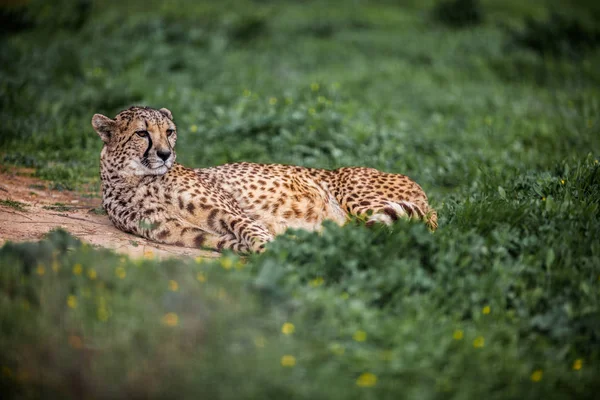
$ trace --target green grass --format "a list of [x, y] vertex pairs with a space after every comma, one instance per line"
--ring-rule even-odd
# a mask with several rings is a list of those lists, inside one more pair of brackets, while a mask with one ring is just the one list
[[27, 204], [17, 201], [11, 200], [5, 199], [7, 200], [0, 200], [0, 205], [1, 205], [12, 208], [19, 211], [26, 211]]
[[[23, 30], [2, 33], [0, 59], [1, 163], [32, 167], [55, 188], [100, 191], [98, 164], [101, 142], [89, 124], [96, 112], [111, 116], [133, 104], [170, 108], [178, 125], [178, 161], [197, 168], [234, 161], [277, 162], [324, 168], [359, 164], [409, 175], [423, 186], [440, 217], [439, 231], [431, 235], [422, 224], [397, 223], [392, 230], [328, 225], [322, 235], [296, 231], [279, 237], [264, 254], [242, 260], [230, 254], [212, 262], [131, 260], [82, 244], [60, 231], [37, 243], [5, 245], [0, 251], [0, 387], [15, 398], [238, 398], [343, 399], [453, 399], [592, 398], [600, 388], [600, 164], [600, 53], [594, 38], [599, 9], [595, 3], [558, 1], [481, 1], [481, 18], [462, 27], [460, 12], [448, 28], [433, 1], [326, 2], [157, 2], [72, 2], [64, 0], [54, 8], [34, 0], [22, 16]], [[560, 11], [565, 23], [550, 19], [551, 11]]]
[[77, 208], [77, 207], [72, 206], [61, 203], [55, 203], [52, 205], [43, 206], [42, 208], [49, 210], [63, 212], [70, 211]]

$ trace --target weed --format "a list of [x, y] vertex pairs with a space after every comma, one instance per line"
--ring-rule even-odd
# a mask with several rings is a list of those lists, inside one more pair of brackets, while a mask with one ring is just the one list
[[8, 199], [2, 199], [4, 200], [0, 200], [0, 205], [1, 205], [12, 208], [19, 211], [27, 211], [27, 204], [21, 202]]
[[91, 208], [89, 212], [96, 215], [107, 215], [106, 211], [101, 207], [96, 207], [98, 208]]
[[60, 203], [54, 203], [56, 204], [45, 206], [42, 207], [45, 209], [55, 211], [63, 212], [70, 211], [77, 208], [72, 206], [67, 205]]

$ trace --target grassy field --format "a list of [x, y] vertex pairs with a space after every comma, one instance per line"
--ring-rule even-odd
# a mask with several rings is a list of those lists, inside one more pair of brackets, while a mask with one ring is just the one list
[[178, 162], [199, 168], [234, 161], [276, 162], [326, 168], [359, 164], [408, 175], [422, 185], [440, 216], [440, 229], [431, 235], [422, 224], [399, 222], [391, 229], [328, 225], [323, 233], [290, 232], [273, 242], [264, 254], [243, 259], [228, 253], [215, 262], [132, 260], [84, 245], [61, 231], [38, 243], [6, 244], [0, 251], [0, 389], [15, 398], [389, 399], [556, 399], [593, 398], [600, 389], [600, 35], [600, 7], [595, 1], [463, 1], [441, 5], [434, 1], [120, 1], [31, 1], [25, 7], [1, 8], [0, 57], [0, 163], [31, 167], [57, 188], [99, 188], [99, 139], [89, 124], [94, 112], [111, 116], [132, 104], [170, 108], [178, 125]]

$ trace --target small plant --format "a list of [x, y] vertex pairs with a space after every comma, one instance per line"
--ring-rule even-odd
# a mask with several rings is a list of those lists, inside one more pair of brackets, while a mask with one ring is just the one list
[[56, 204], [45, 206], [42, 207], [45, 209], [55, 211], [63, 212], [70, 211], [76, 208], [76, 207], [71, 206], [61, 203], [54, 203]]
[[97, 208], [90, 209], [89, 213], [97, 215], [107, 215], [106, 211], [101, 207], [97, 207]]
[[27, 204], [17, 201], [7, 199], [5, 200], [0, 200], [0, 205], [6, 206], [14, 209], [20, 211], [26, 211]]

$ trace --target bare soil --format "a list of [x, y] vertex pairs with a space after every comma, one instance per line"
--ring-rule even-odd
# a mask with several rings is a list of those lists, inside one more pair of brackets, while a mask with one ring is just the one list
[[47, 182], [32, 177], [34, 170], [24, 169], [11, 169], [0, 172], [0, 248], [7, 241], [17, 242], [41, 240], [50, 230], [62, 228], [89, 245], [111, 249], [118, 253], [137, 258], [149, 258], [190, 257], [213, 258], [218, 257], [220, 253], [202, 250], [154, 243], [142, 238], [120, 231], [113, 226], [106, 215], [102, 213], [101, 200], [96, 192], [90, 194], [53, 190], [49, 189]]

